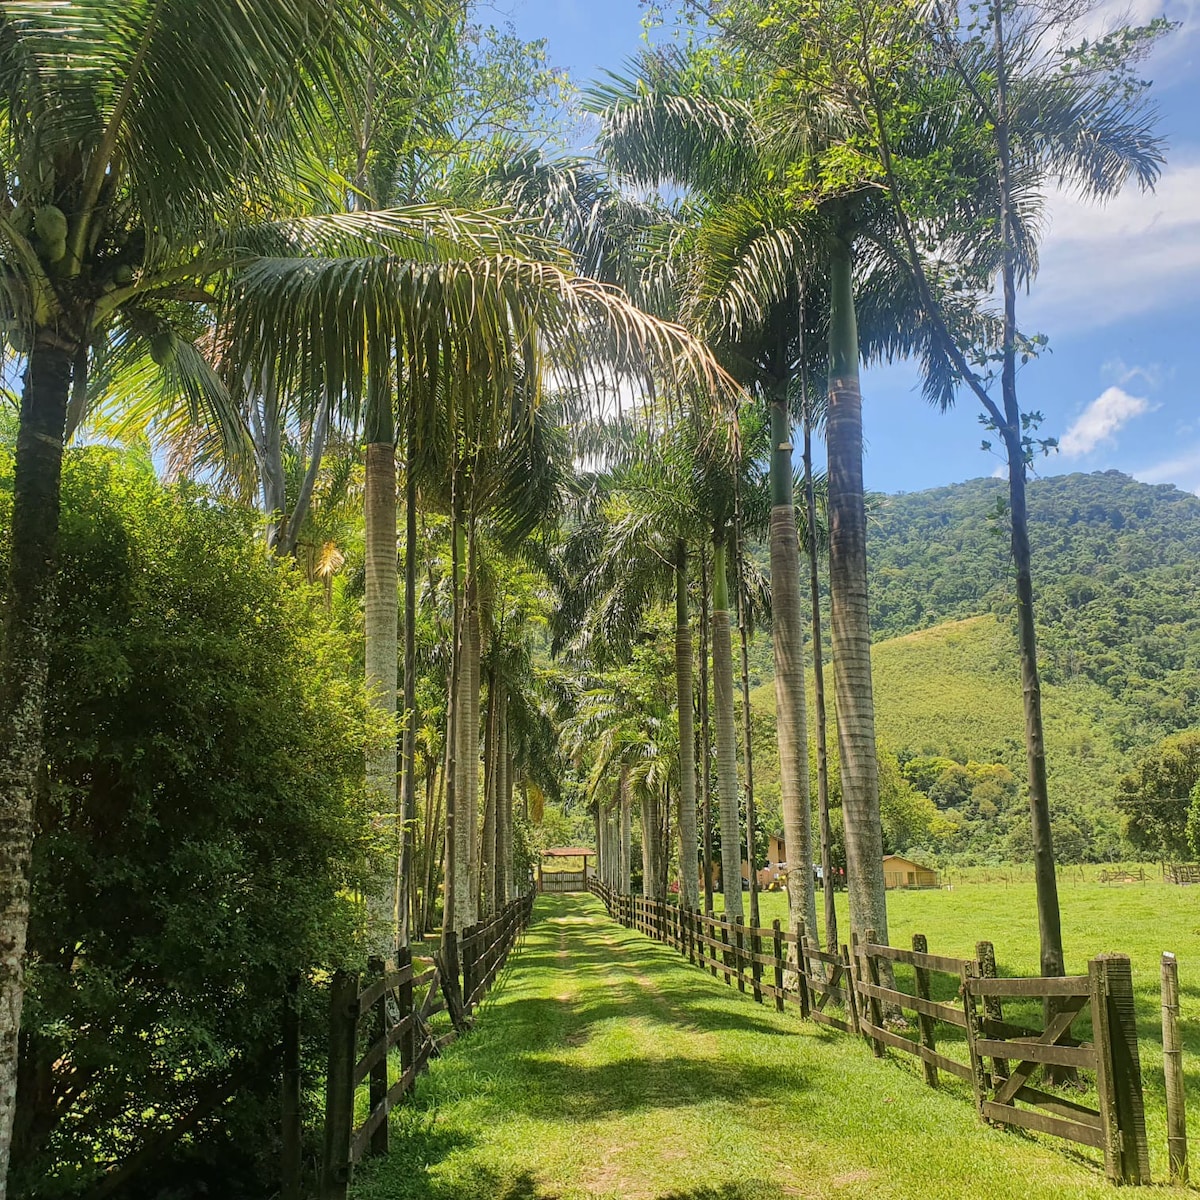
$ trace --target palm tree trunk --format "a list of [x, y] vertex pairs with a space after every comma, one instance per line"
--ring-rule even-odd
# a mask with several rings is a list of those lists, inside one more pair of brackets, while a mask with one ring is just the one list
[[867, 582], [866, 523], [862, 473], [862, 415], [850, 247], [838, 237], [831, 246], [830, 370], [827, 427], [829, 487], [831, 623], [834, 664], [835, 697], [840, 754], [851, 927], [861, 938], [869, 928], [881, 942], [887, 940], [887, 915], [875, 736]]
[[[462, 688], [464, 645], [464, 620], [461, 579], [461, 554], [463, 543], [461, 527], [457, 522], [452, 526], [451, 545], [453, 613], [451, 664], [446, 726], [447, 752], [445, 795], [445, 858], [442, 932], [459, 933], [470, 922], [462, 922], [460, 892], [464, 890], [463, 872], [468, 860], [460, 829], [466, 823], [460, 819], [459, 799], [462, 780], [459, 766], [462, 750], [462, 718], [459, 711]], [[448, 939], [443, 936], [443, 949], [451, 948]]]
[[477, 553], [473, 526], [468, 539], [468, 577], [466, 621], [468, 653], [463, 660], [469, 671], [464, 703], [464, 755], [463, 773], [469, 882], [466, 892], [468, 923], [476, 923], [479, 918], [480, 872], [480, 831], [479, 827], [480, 771], [480, 747], [479, 743], [481, 679], [480, 668], [482, 648]]
[[384, 734], [368, 750], [366, 769], [368, 804], [378, 839], [376, 852], [381, 861], [371, 862], [367, 896], [368, 944], [371, 953], [387, 961], [393, 957], [396, 943], [397, 884], [397, 758], [394, 731], [398, 677], [398, 575], [396, 545], [397, 524], [396, 497], [397, 479], [394, 442], [386, 435], [390, 414], [390, 400], [378, 400], [376, 407], [388, 406], [388, 416], [376, 415], [375, 439], [367, 445], [364, 507], [365, 523], [365, 662], [367, 689], [373, 708], [386, 719]]
[[745, 581], [739, 480], [735, 480], [735, 571], [740, 653], [746, 807], [746, 836], [748, 875], [749, 917], [750, 925], [756, 928], [760, 926], [756, 851], [757, 832], [753, 772], [752, 719], [749, 678], [749, 601]]
[[1004, 310], [1002, 388], [1005, 417], [1003, 432], [1007, 454], [1012, 533], [1011, 545], [1016, 575], [1018, 634], [1022, 681], [1028, 779], [1039, 927], [1041, 970], [1043, 977], [1066, 974], [1050, 813], [1035, 622], [1026, 491], [1026, 456], [1016, 384], [1016, 299], [1015, 254], [1012, 218], [1013, 191], [1011, 153], [1008, 126], [1008, 82], [1002, 12], [998, 7], [993, 15], [997, 70], [997, 109], [996, 134], [1000, 168], [1002, 263]]
[[64, 347], [35, 343], [29, 360], [22, 399], [14, 471], [9, 572], [6, 591], [3, 657], [0, 661], [0, 940], [0, 1199], [5, 1193], [17, 1087], [18, 1041], [25, 987], [24, 962], [30, 907], [29, 872], [34, 832], [33, 811], [36, 786], [44, 755], [44, 723], [51, 635], [56, 599], [63, 443], [71, 381], [72, 353]]
[[642, 892], [643, 898], [654, 899], [657, 869], [656, 844], [659, 832], [655, 798], [651, 787], [643, 787], [641, 799], [642, 845], [643, 869]]
[[512, 873], [510, 861], [511, 853], [511, 779], [509, 773], [508, 744], [507, 692], [503, 684], [498, 684], [496, 761], [497, 783], [495, 843], [495, 905], [501, 908], [511, 897], [510, 893]]
[[515, 874], [514, 835], [514, 760], [510, 748], [510, 736], [508, 728], [508, 719], [506, 714], [505, 723], [506, 775], [505, 808], [505, 842], [503, 858], [508, 899], [514, 899], [527, 882], [525, 878], [518, 880]]
[[721, 875], [727, 920], [743, 919], [740, 864], [741, 850], [736, 753], [735, 707], [726, 561], [726, 544], [724, 531], [719, 531], [713, 540], [713, 589], [712, 640], [719, 810], [721, 837]]
[[[403, 892], [405, 880], [412, 876], [415, 845], [416, 796], [416, 588], [418, 552], [418, 524], [415, 455], [415, 416], [411, 416], [408, 423], [406, 446], [405, 492], [405, 561], [403, 635], [403, 727], [401, 753], [401, 804], [402, 838], [398, 885], [398, 891]], [[400, 913], [400, 946], [409, 945], [409, 912], [406, 906]]]
[[616, 888], [622, 895], [629, 895], [631, 891], [631, 874], [632, 802], [628, 766], [623, 764], [620, 771], [619, 784], [620, 823], [619, 834], [618, 867], [616, 875]]
[[681, 539], [677, 542], [675, 575], [676, 595], [676, 633], [675, 656], [679, 742], [679, 760], [680, 774], [678, 834], [679, 840], [680, 900], [684, 908], [693, 911], [698, 907], [696, 804], [695, 782], [696, 778], [693, 703], [693, 649], [687, 599], [687, 544]]
[[709, 718], [709, 653], [708, 648], [710, 623], [709, 576], [705, 550], [702, 544], [700, 567], [701, 583], [700, 642], [700, 747], [698, 761], [701, 803], [704, 905], [706, 914], [713, 911], [711, 788], [710, 772], [711, 756], [711, 742]]
[[837, 917], [832, 872], [828, 782], [828, 765], [825, 697], [816, 502], [812, 468], [811, 437], [812, 424], [806, 365], [802, 365], [802, 383], [804, 414], [804, 463], [805, 493], [808, 533], [807, 545], [809, 565], [813, 636], [813, 660], [816, 718], [816, 734], [818, 809], [822, 872], [822, 888], [825, 924], [825, 943], [829, 953], [838, 953]]
[[783, 376], [771, 401], [771, 481], [772, 503], [770, 525], [773, 648], [774, 654], [778, 752], [780, 757], [782, 811], [788, 867], [787, 884], [790, 923], [802, 922], [816, 935], [816, 911], [813, 884], [806, 693], [803, 653], [804, 627], [801, 599], [799, 547], [793, 494], [791, 425], [787, 405], [786, 366], [778, 364]]
[[479, 684], [477, 591], [470, 537], [466, 526], [460, 526], [457, 543], [466, 552], [467, 566], [462, 617], [462, 663], [459, 678], [456, 731], [456, 751], [455, 858], [458, 875], [456, 882], [454, 920], [456, 930], [460, 932], [476, 922], [478, 883], [475, 837], [477, 824], [479, 751], [478, 742], [478, 708]]
[[494, 667], [489, 670], [488, 693], [485, 723], [484, 754], [484, 814], [481, 853], [482, 899], [481, 915], [487, 916], [496, 911], [497, 895], [496, 887], [497, 881], [496, 865], [498, 780], [497, 776], [498, 718], [496, 671]]

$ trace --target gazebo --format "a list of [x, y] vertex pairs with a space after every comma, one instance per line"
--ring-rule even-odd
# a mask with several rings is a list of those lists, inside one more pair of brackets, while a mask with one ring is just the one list
[[[543, 850], [538, 865], [538, 893], [560, 893], [588, 891], [588, 859], [596, 854], [593, 849], [581, 847], [556, 847]], [[580, 870], [562, 860], [578, 859], [583, 862]]]

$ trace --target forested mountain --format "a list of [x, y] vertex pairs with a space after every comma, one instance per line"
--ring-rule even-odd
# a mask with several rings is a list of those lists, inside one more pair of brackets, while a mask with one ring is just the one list
[[[874, 498], [869, 546], [874, 682], [887, 834], [892, 848], [927, 849], [938, 861], [1005, 861], [1029, 856], [1020, 678], [1002, 480], [978, 479], [946, 488]], [[1168, 734], [1200, 724], [1200, 499], [1173, 487], [1145, 485], [1115, 471], [1050, 477], [1032, 482], [1030, 496], [1049, 773], [1057, 850], [1063, 861], [1104, 860], [1136, 852], [1122, 838], [1123, 819], [1115, 800], [1119, 781]], [[773, 822], [778, 803], [777, 770], [772, 753], [774, 699], [766, 637], [755, 646], [756, 782], [765, 819]], [[889, 829], [889, 811], [908, 821], [914, 811], [902, 780], [932, 799], [944, 822]], [[1009, 772], [1003, 795], [994, 796], [997, 766]], [[961, 764], [940, 779], [930, 769], [951, 766]]]
[[[1044, 681], [1055, 685], [1085, 679], [1102, 686], [1125, 713], [1121, 728], [1113, 731], [1125, 750], [1194, 723], [1200, 687], [1200, 499], [1169, 485], [1148, 486], [1116, 471], [1047, 477], [1030, 484], [1030, 516]], [[874, 509], [870, 539], [872, 628], [879, 641], [955, 619], [991, 612], [1009, 622], [1013, 605], [1003, 480], [979, 479], [946, 488], [882, 498]]]

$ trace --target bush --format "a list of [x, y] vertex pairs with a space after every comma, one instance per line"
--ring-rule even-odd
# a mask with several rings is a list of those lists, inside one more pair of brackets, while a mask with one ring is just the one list
[[[291, 571], [266, 560], [249, 514], [215, 504], [200, 491], [160, 486], [149, 461], [100, 449], [69, 454], [65, 467], [59, 607], [51, 664], [45, 781], [37, 804], [28, 975], [14, 1162], [17, 1194], [41, 1197], [71, 1194], [115, 1168], [137, 1166], [136, 1189], [204, 1180], [211, 1194], [252, 1194], [276, 1152], [277, 1045], [284, 982], [349, 957], [359, 913], [350, 898], [363, 845], [361, 794], [364, 707], [348, 666], [314, 623], [315, 604]], [[0, 451], [0, 530], [9, 528], [11, 461]]]

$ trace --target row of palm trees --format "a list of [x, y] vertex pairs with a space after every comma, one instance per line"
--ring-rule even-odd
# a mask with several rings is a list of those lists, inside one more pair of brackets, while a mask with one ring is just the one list
[[[487, 578], [492, 551], [522, 545], [558, 512], [557, 480], [573, 473], [545, 395], [600, 416], [614, 386], [640, 393], [642, 445], [622, 458], [621, 490], [675, 492], [639, 519], [612, 509], [621, 491], [597, 500], [609, 546], [637, 542], [663, 570], [641, 583], [603, 577], [582, 583], [583, 606], [674, 597], [676, 765], [642, 791], [642, 825], [680, 836], [680, 877], [693, 904], [697, 833], [692, 718], [691, 564], [699, 558], [707, 626], [701, 640], [701, 763], [707, 763], [709, 650], [726, 911], [741, 907], [732, 623], [748, 624], [745, 580], [729, 576], [739, 562], [752, 488], [742, 486], [746, 466], [767, 459], [779, 748], [789, 855], [809, 861], [811, 834], [804, 692], [804, 582], [792, 477], [793, 429], [822, 413], [828, 449], [828, 551], [833, 669], [853, 925], [886, 936], [866, 590], [866, 525], [862, 485], [861, 359], [917, 354], [932, 398], [949, 404], [957, 385], [977, 393], [1008, 450], [1040, 886], [1051, 855], [1022, 492], [1030, 442], [1012, 364], [1032, 347], [1015, 326], [1015, 287], [1033, 273], [1037, 203], [1055, 172], [1102, 196], [1132, 176], [1151, 182], [1162, 152], [1116, 48], [1049, 75], [1003, 4], [984, 35], [957, 28], [956, 14], [854, 5], [819, 15], [783, 2], [719, 6], [711, 15], [717, 42], [694, 51], [648, 53], [588, 98], [601, 123], [600, 167], [510, 152], [461, 157], [430, 180], [430, 147], [452, 141], [451, 73], [462, 10], [439, 0], [6, 0], [0, 5], [0, 329], [25, 368], [0, 662], [0, 1180], [14, 1102], [31, 846], [53, 612], [60, 466], [67, 433], [152, 379], [210, 432], [195, 446], [232, 473], [256, 480], [276, 554], [295, 553], [327, 475], [330, 442], [363, 444], [365, 680], [381, 727], [365, 763], [379, 849], [367, 900], [369, 950], [384, 959], [409, 932], [418, 864], [428, 910], [435, 858], [444, 857], [443, 955], [454, 969], [457, 934], [512, 887], [512, 772], [509, 768], [519, 641], [487, 638]], [[448, 641], [440, 813], [416, 845], [418, 565], [422, 511], [448, 522]], [[616, 756], [620, 874], [626, 874], [634, 765]], [[789, 878], [792, 915], [816, 927], [811, 872]], [[1042, 894], [1044, 966], [1062, 969]], [[683, 193], [671, 204], [630, 199], [625, 185]], [[991, 402], [985, 366], [1000, 360], [1003, 404]], [[647, 849], [646, 876], [665, 880], [665, 850]], [[484, 779], [479, 778], [482, 680], [487, 675]], [[766, 420], [741, 420], [739, 393], [767, 411]], [[986, 311], [987, 290], [1000, 279], [1003, 317]], [[802, 515], [816, 525], [810, 469]], [[698, 771], [706, 837], [708, 771]]]

